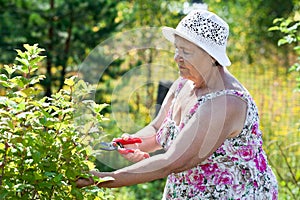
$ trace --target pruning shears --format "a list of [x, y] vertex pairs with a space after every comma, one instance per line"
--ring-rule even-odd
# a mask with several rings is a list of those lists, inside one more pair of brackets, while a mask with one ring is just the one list
[[[133, 137], [133, 138], [124, 139], [120, 138], [115, 139], [111, 142], [100, 142], [100, 149], [102, 150], [111, 151], [115, 151], [115, 150], [119, 151], [119, 153], [123, 154], [134, 153], [135, 151], [135, 149], [125, 148], [124, 145], [140, 143], [142, 143], [142, 139], [137, 137]], [[147, 154], [145, 154], [144, 157], [147, 158], [150, 156]]]

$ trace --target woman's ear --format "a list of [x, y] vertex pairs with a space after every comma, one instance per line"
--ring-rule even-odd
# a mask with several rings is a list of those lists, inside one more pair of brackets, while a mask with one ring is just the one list
[[216, 67], [214, 66], [218, 66], [218, 62], [212, 57], [211, 56], [211, 60], [212, 66]]

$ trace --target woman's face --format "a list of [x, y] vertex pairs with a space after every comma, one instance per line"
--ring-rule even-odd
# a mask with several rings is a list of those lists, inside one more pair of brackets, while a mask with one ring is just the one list
[[174, 58], [178, 66], [180, 74], [182, 77], [193, 81], [196, 82], [203, 81], [203, 78], [206, 72], [212, 67], [213, 59], [211, 56], [199, 47], [185, 39], [179, 36], [175, 36], [175, 54]]

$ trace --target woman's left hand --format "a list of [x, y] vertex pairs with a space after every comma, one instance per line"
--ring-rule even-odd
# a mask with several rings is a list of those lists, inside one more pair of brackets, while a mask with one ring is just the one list
[[92, 177], [88, 178], [81, 178], [77, 179], [76, 184], [77, 187], [80, 188], [92, 185], [94, 184], [94, 181]]

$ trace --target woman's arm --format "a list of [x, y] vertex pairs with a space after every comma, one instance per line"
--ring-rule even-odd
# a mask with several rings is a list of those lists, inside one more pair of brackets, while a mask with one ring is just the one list
[[165, 177], [172, 173], [177, 173], [194, 167], [203, 161], [213, 153], [225, 140], [228, 137], [234, 133], [241, 131], [245, 120], [246, 110], [246, 105], [244, 101], [234, 96], [221, 96], [205, 103], [198, 108], [198, 110], [182, 130], [166, 153], [154, 156], [134, 164], [128, 167], [112, 172], [107, 173], [99, 172], [93, 172], [93, 174], [100, 177], [109, 176], [113, 177], [115, 180], [101, 183], [97, 186], [102, 187], [118, 187], [131, 185], [146, 182]]
[[161, 146], [157, 143], [156, 138], [156, 134], [161, 125], [163, 121], [166, 117], [172, 102], [176, 88], [178, 87], [178, 83], [182, 80], [179, 78], [173, 83], [168, 92], [162, 104], [161, 108], [159, 112], [153, 121], [148, 125], [134, 134], [130, 135], [125, 135], [125, 139], [127, 137], [139, 137], [142, 139], [142, 143], [135, 146], [133, 145], [126, 145], [125, 147], [138, 149], [144, 152], [153, 152], [159, 149], [161, 149]]

